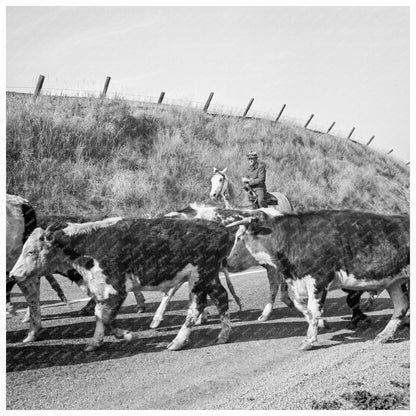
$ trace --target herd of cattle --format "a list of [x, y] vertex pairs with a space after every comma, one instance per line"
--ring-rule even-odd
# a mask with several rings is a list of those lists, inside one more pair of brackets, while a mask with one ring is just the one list
[[259, 264], [266, 269], [270, 291], [269, 298], [259, 318], [264, 321], [270, 318], [277, 293], [287, 306], [297, 308], [305, 317], [308, 323], [307, 335], [299, 348], [309, 350], [317, 343], [318, 326], [326, 326], [322, 314], [327, 291], [342, 288], [348, 293], [347, 300], [353, 314], [349, 326], [353, 327], [367, 316], [359, 309], [362, 292], [379, 293], [386, 288], [393, 302], [393, 315], [382, 332], [376, 336], [376, 341], [385, 342], [393, 338], [397, 329], [403, 322], [409, 310], [408, 273], [404, 273], [410, 262], [409, 215], [384, 215], [354, 211], [321, 211], [280, 215], [274, 210], [223, 209], [215, 206], [192, 204], [184, 209], [153, 219], [131, 218], [107, 218], [95, 221], [84, 218], [52, 216], [38, 219], [29, 201], [17, 196], [7, 194], [7, 308], [13, 312], [9, 294], [16, 282], [29, 304], [30, 320], [29, 332], [23, 342], [35, 342], [41, 328], [40, 301], [40, 278], [45, 275], [63, 301], [67, 300], [52, 275], [57, 272], [76, 283], [91, 296], [91, 301], [80, 313], [94, 309], [96, 320], [95, 333], [85, 350], [93, 351], [102, 345], [106, 328], [115, 336], [128, 341], [134, 338], [135, 333], [115, 327], [115, 318], [128, 293], [133, 291], [140, 311], [145, 307], [142, 291], [162, 291], [164, 296], [151, 325], [154, 329], [159, 325], [171, 297], [184, 282], [188, 282], [190, 299], [187, 316], [175, 339], [167, 347], [171, 350], [181, 349], [188, 342], [192, 326], [202, 317], [209, 296], [219, 311], [221, 330], [215, 342], [224, 343], [229, 340], [231, 329], [227, 292], [219, 281], [220, 270], [226, 275], [228, 288], [241, 309], [241, 304], [227, 272], [237, 272]]

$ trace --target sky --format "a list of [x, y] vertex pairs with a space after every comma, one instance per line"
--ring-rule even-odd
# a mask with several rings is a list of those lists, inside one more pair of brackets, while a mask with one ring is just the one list
[[6, 88], [27, 87], [33, 91], [39, 74], [46, 75], [44, 88], [84, 90], [102, 90], [106, 76], [112, 76], [108, 91], [156, 97], [164, 90], [166, 98], [205, 102], [210, 92], [214, 92], [213, 104], [244, 109], [252, 97], [254, 101], [250, 112], [277, 113], [286, 104], [283, 116], [304, 123], [314, 113], [310, 128], [326, 129], [335, 121], [334, 131], [345, 137], [355, 127], [352, 138], [365, 144], [375, 134], [372, 146], [383, 152], [393, 149], [392, 155], [405, 162], [410, 161], [409, 103], [410, 79], [409, 59], [410, 19], [408, 7], [193, 7], [24, 7], [6, 7]]

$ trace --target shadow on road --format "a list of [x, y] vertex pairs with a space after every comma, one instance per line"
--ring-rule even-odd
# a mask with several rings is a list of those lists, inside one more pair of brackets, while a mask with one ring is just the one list
[[[166, 314], [162, 327], [156, 330], [149, 330], [152, 313], [158, 306], [156, 302], [147, 305], [146, 316], [139, 314], [127, 317], [134, 310], [134, 306], [124, 307], [117, 319], [117, 327], [138, 331], [136, 339], [129, 343], [117, 340], [112, 336], [107, 336], [100, 350], [90, 353], [82, 352], [88, 340], [93, 336], [95, 325], [95, 317], [77, 317], [81, 322], [71, 322], [67, 314], [53, 315], [53, 324], [58, 317], [65, 318], [56, 326], [49, 326], [42, 330], [39, 342], [28, 344], [19, 343], [26, 336], [27, 330], [7, 331], [7, 355], [6, 370], [10, 372], [58, 366], [72, 365], [124, 358], [143, 353], [165, 351], [173, 357], [175, 353], [166, 351], [167, 344], [172, 341], [185, 318], [186, 301], [172, 301], [169, 310], [181, 310], [182, 314]], [[231, 313], [233, 328], [230, 343], [236, 343], [304, 336], [308, 327], [298, 312], [288, 308], [274, 309], [272, 321], [258, 322], [259, 309]], [[344, 317], [330, 323], [331, 327], [329, 333], [334, 332], [330, 340], [346, 343], [361, 342], [373, 339], [384, 327], [391, 314], [372, 315], [371, 324], [360, 327], [354, 332], [335, 334], [345, 329], [347, 322]], [[208, 324], [194, 329], [187, 349], [198, 349], [207, 347], [213, 344], [220, 330], [218, 315], [211, 315]], [[330, 317], [349, 316], [350, 312], [343, 299], [327, 299], [325, 316]], [[391, 307], [390, 299], [379, 299], [373, 310], [382, 310]], [[333, 345], [324, 345], [317, 348], [327, 348]], [[296, 318], [292, 322], [287, 318]], [[70, 312], [72, 317], [77, 312]], [[397, 342], [401, 342], [399, 334]], [[321, 330], [322, 334], [329, 331]]]

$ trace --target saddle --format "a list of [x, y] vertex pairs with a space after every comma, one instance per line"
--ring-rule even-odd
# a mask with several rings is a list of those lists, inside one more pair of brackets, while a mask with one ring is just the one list
[[274, 196], [268, 192], [266, 192], [266, 201], [268, 206], [272, 205], [272, 206], [280, 204], [278, 202], [278, 201], [275, 196]]
[[[275, 206], [279, 204], [278, 201], [275, 196], [274, 196], [268, 192], [266, 192], [266, 202], [268, 206]], [[248, 193], [248, 198], [251, 203], [255, 202], [257, 200], [257, 196], [254, 191], [255, 190], [249, 189], [251, 190], [247, 189]]]

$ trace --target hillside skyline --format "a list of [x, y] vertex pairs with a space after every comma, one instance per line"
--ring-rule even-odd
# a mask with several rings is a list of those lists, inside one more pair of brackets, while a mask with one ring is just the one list
[[106, 76], [112, 76], [109, 91], [155, 97], [164, 90], [167, 98], [205, 102], [210, 92], [215, 92], [212, 104], [244, 108], [251, 98], [255, 99], [249, 114], [259, 112], [278, 113], [283, 104], [287, 105], [283, 115], [304, 124], [313, 112], [315, 116], [309, 128], [327, 129], [335, 121], [334, 133], [344, 137], [355, 127], [352, 138], [363, 143], [376, 136], [371, 146], [383, 152], [395, 149], [392, 155], [406, 162], [410, 160], [409, 103], [409, 9], [404, 7], [96, 7], [6, 7], [7, 35], [6, 53], [7, 69], [6, 87], [34, 87], [40, 73], [46, 76], [45, 88], [85, 90], [102, 90]]

